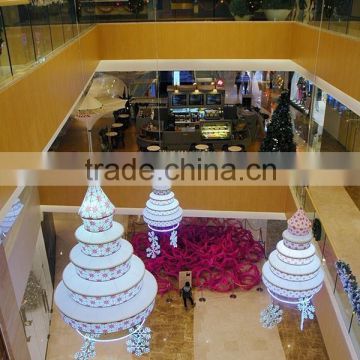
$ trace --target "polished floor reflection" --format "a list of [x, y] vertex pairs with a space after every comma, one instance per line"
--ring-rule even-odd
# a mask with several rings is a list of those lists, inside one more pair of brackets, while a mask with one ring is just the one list
[[[230, 298], [228, 293], [216, 293], [208, 291], [201, 293], [195, 290], [193, 295], [197, 306], [188, 310], [184, 309], [179, 293], [173, 292], [168, 295], [157, 297], [155, 309], [146, 322], [153, 332], [151, 344], [151, 353], [143, 356], [142, 359], [161, 360], [271, 360], [293, 360], [297, 359], [306, 360], [328, 360], [326, 352], [316, 320], [306, 325], [303, 332], [299, 331], [299, 319], [296, 311], [285, 309], [284, 322], [277, 328], [270, 330], [262, 328], [259, 322], [259, 312], [271, 302], [267, 292], [254, 289], [248, 292], [236, 291], [236, 299]], [[68, 326], [63, 322], [57, 310], [54, 306], [47, 356], [47, 360], [72, 359], [74, 354], [81, 348], [81, 338]], [[60, 281], [63, 269], [69, 261], [68, 256], [71, 249], [76, 243], [74, 236], [74, 231], [81, 223], [81, 219], [75, 214], [54, 214], [57, 242], [56, 284]], [[105, 344], [98, 344], [96, 359], [105, 360], [136, 359], [127, 352], [124, 342], [114, 342]], [[124, 225], [126, 234], [137, 230], [127, 216], [116, 216], [116, 220]], [[199, 302], [199, 296], [205, 296], [206, 302]], [[301, 358], [299, 354], [307, 355]]]

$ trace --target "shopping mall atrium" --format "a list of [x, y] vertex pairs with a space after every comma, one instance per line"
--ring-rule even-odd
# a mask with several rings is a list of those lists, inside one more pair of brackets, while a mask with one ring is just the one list
[[360, 0], [0, 0], [0, 360], [121, 360], [137, 358], [159, 360], [360, 360], [360, 97]]

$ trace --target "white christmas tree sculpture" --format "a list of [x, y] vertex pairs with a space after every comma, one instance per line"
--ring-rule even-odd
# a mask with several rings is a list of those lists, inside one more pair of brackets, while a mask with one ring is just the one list
[[171, 190], [171, 186], [169, 182], [163, 180], [164, 176], [161, 171], [155, 173], [155, 180], [153, 184], [153, 190], [150, 194], [150, 199], [147, 201], [146, 206], [143, 212], [143, 217], [149, 228], [148, 239], [149, 237], [150, 246], [147, 250], [147, 256], [151, 258], [156, 258], [160, 253], [160, 245], [158, 241], [159, 239], [156, 233], [169, 233], [169, 239], [170, 243], [173, 247], [177, 247], [177, 229], [182, 219], [183, 210], [179, 205], [178, 201]]
[[74, 232], [78, 243], [71, 251], [70, 256], [71, 263], [67, 265], [63, 273], [63, 279], [59, 284], [55, 292], [54, 300], [62, 315], [64, 321], [72, 327], [88, 337], [96, 339], [100, 335], [121, 331], [140, 326], [152, 311], [157, 290], [157, 284], [155, 278], [146, 270], [142, 261], [134, 255], [132, 245], [122, 238], [124, 230], [122, 225], [113, 221], [114, 207], [102, 190], [99, 186], [90, 186], [79, 211], [83, 224]]
[[324, 273], [321, 267], [321, 263], [319, 258], [315, 253], [315, 248], [311, 241], [313, 237], [311, 227], [313, 226], [303, 210], [299, 209], [288, 221], [288, 229], [283, 232], [283, 239], [277, 243], [276, 249], [270, 254], [269, 259], [264, 265], [262, 271], [262, 279], [271, 296], [281, 302], [292, 304], [298, 304], [305, 300], [309, 303], [312, 297], [321, 289], [324, 277]]

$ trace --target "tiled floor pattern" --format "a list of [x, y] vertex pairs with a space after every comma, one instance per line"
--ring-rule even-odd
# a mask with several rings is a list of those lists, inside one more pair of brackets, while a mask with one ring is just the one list
[[278, 325], [278, 329], [285, 355], [287, 360], [328, 360], [329, 358], [323, 341], [318, 323], [316, 319], [312, 320], [305, 320], [303, 332], [300, 329], [300, 312], [293, 308], [287, 308], [281, 305], [284, 311], [282, 322]]

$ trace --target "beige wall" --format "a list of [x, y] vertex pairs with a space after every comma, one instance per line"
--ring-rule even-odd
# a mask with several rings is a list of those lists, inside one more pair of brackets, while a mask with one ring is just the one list
[[22, 323], [19, 313], [19, 309], [17, 304], [13, 286], [7, 261], [5, 254], [4, 248], [0, 243], [0, 323], [4, 337], [9, 353], [10, 359], [21, 360], [30, 360], [30, 355], [28, 350]]
[[[121, 59], [208, 59], [279, 59], [291, 57], [291, 32], [292, 24], [288, 22], [206, 22], [201, 22], [137, 23], [111, 24], [98, 24], [101, 58], [110, 60]], [[269, 39], [276, 39], [276, 41], [269, 41]]]
[[[249, 187], [241, 186], [237, 187], [233, 186], [227, 187], [207, 187], [174, 187], [173, 189], [181, 205], [184, 209], [236, 211], [273, 212], [286, 213], [290, 207], [291, 212], [295, 205], [288, 187]], [[86, 191], [86, 187], [39, 187], [40, 201], [41, 205], [63, 205], [80, 206]], [[151, 187], [102, 187], [116, 207], [131, 208], [143, 208], [145, 203], [148, 198], [151, 191]]]
[[[338, 322], [335, 311], [330, 299], [330, 295], [327, 289], [324, 284], [322, 289], [314, 298], [314, 304], [316, 307], [316, 314], [321, 331], [325, 344], [330, 360], [348, 360], [352, 359], [351, 354], [349, 351], [347, 344]], [[338, 326], [333, 326], [336, 324]]]

